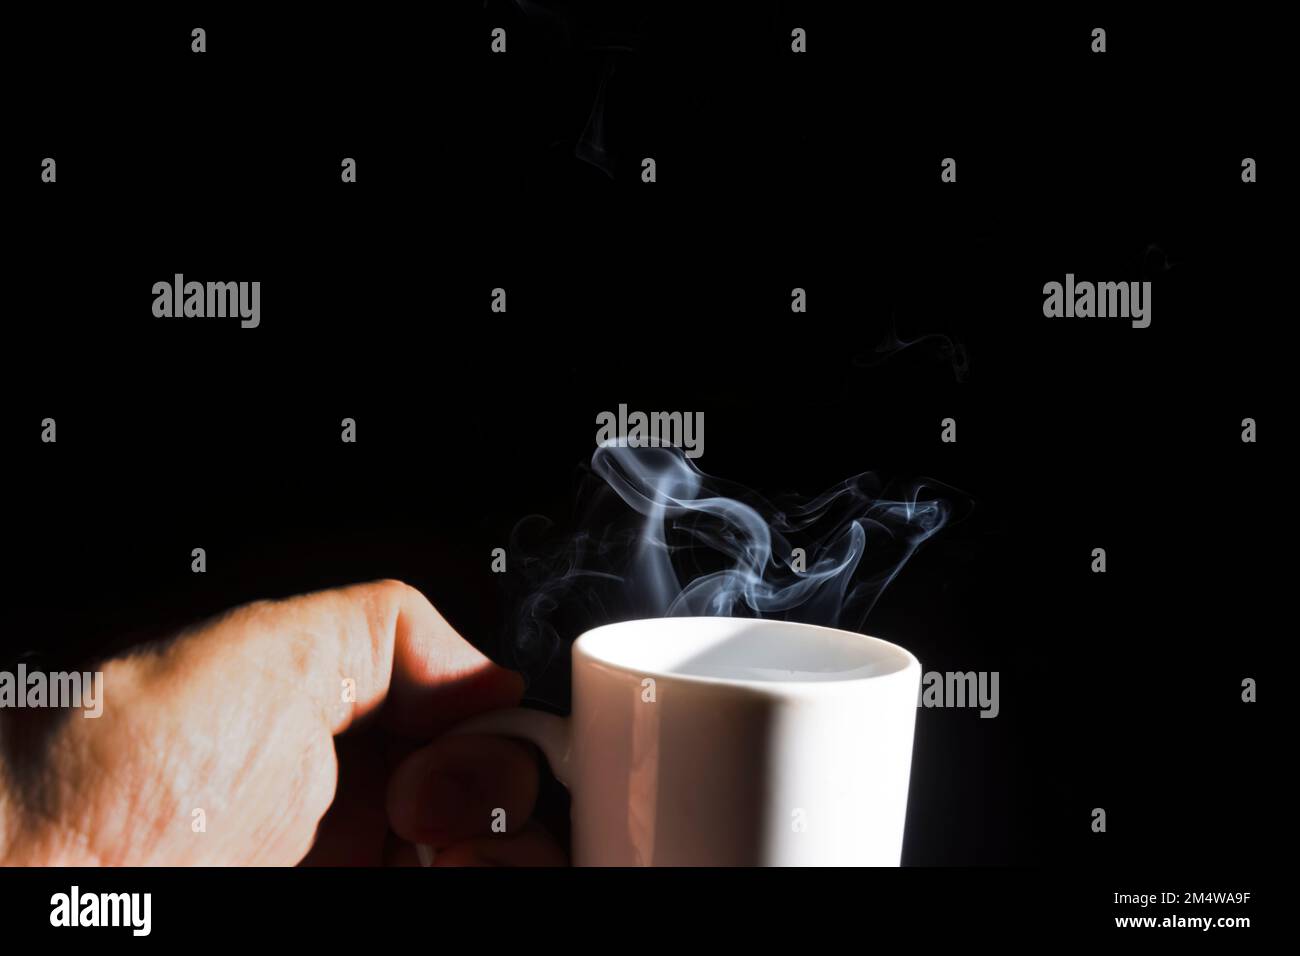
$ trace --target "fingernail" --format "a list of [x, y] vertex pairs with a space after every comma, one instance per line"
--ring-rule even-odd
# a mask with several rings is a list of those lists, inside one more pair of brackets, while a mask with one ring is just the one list
[[431, 867], [436, 857], [436, 851], [433, 846], [425, 844], [417, 844], [416, 847], [419, 860], [422, 867]]

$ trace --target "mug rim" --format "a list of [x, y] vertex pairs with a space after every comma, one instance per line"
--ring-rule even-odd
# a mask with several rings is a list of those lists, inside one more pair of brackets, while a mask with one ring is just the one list
[[[752, 691], [770, 691], [785, 694], [796, 692], [827, 692], [838, 689], [861, 689], [866, 685], [907, 678], [910, 673], [920, 673], [921, 665], [916, 656], [900, 645], [863, 633], [808, 623], [766, 618], [732, 618], [716, 616], [683, 616], [677, 617], [637, 618], [604, 624], [584, 631], [573, 643], [573, 664], [575, 668], [580, 659], [633, 676], [694, 684], [741, 688]], [[827, 634], [848, 640], [865, 642], [875, 651], [883, 652], [897, 665], [883, 672], [813, 680], [777, 680], [754, 678], [716, 676], [683, 672], [661, 667], [640, 667], [614, 658], [593, 648], [594, 639], [605, 633], [634, 625], [647, 626], [655, 622], [732, 622], [759, 627], [784, 627]]]

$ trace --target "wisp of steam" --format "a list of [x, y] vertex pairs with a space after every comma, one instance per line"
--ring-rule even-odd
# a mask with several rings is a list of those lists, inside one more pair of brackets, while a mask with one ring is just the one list
[[[558, 542], [534, 542], [531, 536], [550, 529], [545, 519], [525, 519], [512, 534], [512, 561], [526, 582], [510, 644], [519, 655], [515, 665], [530, 673], [584, 629], [620, 620], [667, 616], [772, 617], [847, 628], [858, 628], [885, 589], [921, 545], [947, 524], [961, 495], [949, 487], [923, 480], [884, 488], [873, 473], [857, 474], [809, 500], [764, 500], [749, 489], [704, 474], [676, 448], [622, 446], [611, 443], [596, 448], [590, 469], [604, 484], [575, 534]], [[603, 514], [612, 492], [616, 513]]]

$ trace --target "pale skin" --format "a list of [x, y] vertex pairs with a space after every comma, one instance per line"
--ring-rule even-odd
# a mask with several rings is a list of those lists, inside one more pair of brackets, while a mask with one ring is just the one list
[[[433, 865], [560, 865], [565, 855], [530, 818], [538, 787], [538, 761], [529, 745], [499, 737], [443, 734], [468, 716], [517, 703], [524, 685], [518, 675], [496, 666], [464, 640], [419, 592], [397, 581], [383, 581], [276, 601], [247, 604], [168, 640], [103, 663], [103, 717], [85, 720], [79, 711], [0, 711], [0, 865], [418, 865], [417, 844], [434, 848]], [[502, 810], [506, 832], [494, 830]]]

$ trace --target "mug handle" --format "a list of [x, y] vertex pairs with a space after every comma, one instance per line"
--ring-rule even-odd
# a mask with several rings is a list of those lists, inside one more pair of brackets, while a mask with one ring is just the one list
[[571, 742], [570, 719], [539, 710], [526, 708], [510, 708], [490, 712], [468, 719], [446, 732], [450, 734], [491, 734], [521, 739], [535, 744], [544, 754], [552, 773], [561, 784], [568, 787], [572, 747]]

